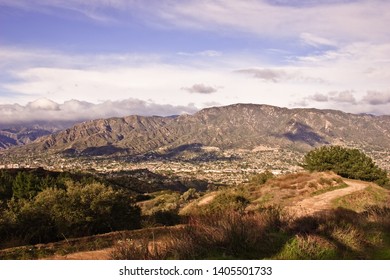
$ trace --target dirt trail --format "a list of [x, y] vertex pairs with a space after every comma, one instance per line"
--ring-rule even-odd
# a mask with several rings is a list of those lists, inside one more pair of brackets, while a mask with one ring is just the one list
[[[367, 188], [371, 184], [364, 182], [346, 179], [342, 179], [349, 186], [345, 188], [327, 192], [323, 194], [308, 198], [302, 200], [295, 205], [288, 208], [292, 214], [298, 217], [314, 214], [314, 213], [332, 208], [331, 202], [335, 199]], [[47, 259], [62, 260], [106, 260], [110, 259], [110, 254], [113, 248], [112, 247], [101, 250], [91, 251], [78, 252], [62, 256], [63, 255], [55, 255], [47, 258]], [[205, 197], [198, 202], [198, 205], [204, 205], [209, 203], [215, 198], [216, 194], [212, 194], [206, 197]]]
[[200, 201], [198, 202], [198, 206], [205, 205], [209, 204], [216, 196], [216, 194], [212, 194], [214, 195], [210, 195], [204, 198]]
[[92, 251], [85, 251], [64, 255], [55, 255], [48, 258], [46, 259], [53, 260], [109, 260], [110, 258], [110, 254], [112, 250], [112, 248], [105, 248], [107, 249]]
[[332, 191], [319, 195], [305, 199], [299, 202], [295, 206], [290, 207], [291, 213], [299, 217], [307, 215], [310, 215], [323, 210], [329, 209], [332, 207], [331, 202], [335, 199], [367, 188], [369, 185], [369, 183], [347, 179], [344, 179], [344, 182], [349, 186], [345, 188]]

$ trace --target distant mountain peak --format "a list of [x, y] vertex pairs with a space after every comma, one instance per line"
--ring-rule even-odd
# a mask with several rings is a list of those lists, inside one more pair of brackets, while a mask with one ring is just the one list
[[177, 117], [147, 117], [134, 115], [121, 118], [102, 119], [89, 121], [77, 124], [70, 128], [39, 139], [35, 142], [20, 148], [14, 152], [49, 153], [62, 153], [66, 151], [83, 155], [125, 154], [130, 156], [153, 152], [162, 149], [174, 149], [178, 147], [189, 147], [193, 144], [216, 147], [222, 150], [227, 149], [252, 149], [259, 146], [275, 147], [305, 151], [321, 145], [343, 143], [347, 145], [371, 149], [390, 149], [390, 116], [361, 115], [349, 114], [339, 111], [312, 109], [290, 109], [261, 104], [235, 104], [227, 106], [206, 108], [192, 115], [181, 115]]

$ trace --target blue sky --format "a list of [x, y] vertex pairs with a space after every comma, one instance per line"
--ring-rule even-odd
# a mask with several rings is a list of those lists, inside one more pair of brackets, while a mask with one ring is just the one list
[[194, 112], [205, 107], [238, 103], [262, 103], [286, 107], [311, 107], [337, 109], [354, 113], [388, 114], [390, 107], [390, 29], [390, 2], [382, 0], [228, 0], [186, 0], [182, 1], [162, 0], [0, 0], [0, 122], [9, 122], [40, 118], [63, 119], [80, 119], [138, 114], [147, 115], [163, 115]]

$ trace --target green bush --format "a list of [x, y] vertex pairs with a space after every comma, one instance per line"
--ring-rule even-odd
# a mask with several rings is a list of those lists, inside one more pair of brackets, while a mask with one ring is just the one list
[[127, 195], [122, 192], [114, 190], [99, 183], [88, 184], [84, 186], [80, 184], [68, 183], [67, 189], [62, 189], [48, 188], [37, 194], [34, 198], [29, 200], [23, 199], [13, 199], [8, 202], [6, 210], [1, 213], [2, 219], [0, 219], [0, 238], [5, 239], [18, 237], [28, 244], [32, 244], [53, 241], [67, 237], [76, 237], [108, 232], [118, 230], [131, 229], [140, 227], [140, 211], [139, 207], [134, 205], [132, 199]]
[[303, 167], [310, 171], [332, 171], [343, 177], [348, 178], [374, 182], [381, 186], [389, 187], [389, 179], [386, 171], [381, 169], [374, 163], [372, 159], [357, 149], [353, 149], [336, 146], [324, 146], [319, 148], [318, 148], [311, 151], [305, 155], [304, 160]]
[[0, 200], [6, 200], [11, 198], [12, 196], [13, 178], [6, 172], [2, 170], [0, 170]]

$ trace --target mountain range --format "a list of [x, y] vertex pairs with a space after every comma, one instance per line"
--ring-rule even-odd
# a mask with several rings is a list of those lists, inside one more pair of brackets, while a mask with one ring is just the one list
[[54, 124], [52, 123], [42, 123], [26, 124], [22, 125], [20, 124], [7, 126], [3, 128], [0, 126], [0, 150], [9, 148], [15, 146], [19, 146], [28, 144], [33, 142], [37, 139], [43, 136], [49, 135], [59, 131], [67, 127], [69, 123], [58, 122]]
[[[254, 149], [260, 146], [306, 151], [318, 146], [328, 144], [358, 147], [364, 150], [390, 150], [390, 116], [377, 116], [366, 114], [351, 114], [333, 110], [307, 109], [289, 109], [266, 105], [246, 104], [235, 104], [230, 106], [206, 108], [192, 115], [185, 115], [165, 117], [153, 116], [146, 117], [133, 115], [125, 117], [93, 120], [79, 123], [69, 128], [52, 133], [56, 130], [32, 130], [26, 133], [3, 130], [0, 135], [2, 143], [5, 136], [12, 140], [12, 144], [24, 145], [8, 149], [3, 152], [38, 154], [46, 153], [51, 154], [57, 153], [71, 155], [95, 156], [100, 155], [126, 155], [131, 156], [154, 152], [168, 152], [173, 149], [185, 149], [195, 146], [212, 146], [223, 150], [230, 149]], [[4, 148], [12, 145], [0, 144]], [[46, 135], [35, 140], [40, 135]]]

